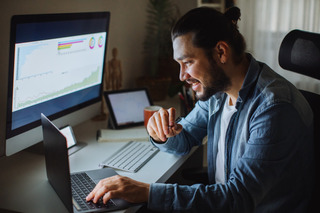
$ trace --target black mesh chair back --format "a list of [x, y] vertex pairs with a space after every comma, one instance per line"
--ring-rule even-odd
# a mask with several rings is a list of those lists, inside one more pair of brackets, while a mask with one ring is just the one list
[[[285, 70], [294, 72], [320, 80], [320, 34], [314, 33], [298, 30], [293, 30], [286, 35], [281, 44], [279, 52], [279, 65]], [[300, 90], [301, 92], [309, 103], [313, 111], [314, 115], [314, 145], [315, 167], [316, 177], [313, 198], [309, 208], [307, 212], [312, 212], [316, 209], [319, 209], [318, 205], [316, 201], [316, 193], [320, 192], [319, 188], [320, 174], [319, 176], [320, 170], [320, 125], [320, 95], [315, 93], [303, 90]]]

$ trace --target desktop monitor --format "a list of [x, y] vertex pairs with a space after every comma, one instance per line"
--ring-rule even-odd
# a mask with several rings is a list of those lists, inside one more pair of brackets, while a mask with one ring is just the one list
[[104, 65], [107, 43], [110, 14], [109, 12], [91, 12], [86, 13], [43, 14], [37, 15], [17, 15], [12, 17], [11, 24], [8, 85], [5, 152], [7, 156], [11, 155], [37, 143], [42, 141], [40, 114], [45, 114], [59, 126], [75, 125], [88, 119], [99, 113], [102, 94]]

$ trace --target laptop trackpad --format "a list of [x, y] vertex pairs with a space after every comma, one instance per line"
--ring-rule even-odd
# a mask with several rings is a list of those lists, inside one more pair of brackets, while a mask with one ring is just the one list
[[118, 174], [112, 169], [110, 168], [102, 168], [102, 169], [87, 171], [86, 172], [87, 174], [96, 184], [102, 179], [116, 175]]

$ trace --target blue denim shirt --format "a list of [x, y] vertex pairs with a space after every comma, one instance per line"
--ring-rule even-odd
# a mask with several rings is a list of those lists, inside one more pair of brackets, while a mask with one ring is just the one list
[[194, 109], [180, 122], [184, 130], [178, 135], [169, 139], [163, 144], [153, 143], [163, 151], [181, 155], [188, 153], [192, 147], [200, 145], [204, 136], [208, 135], [207, 151], [208, 171], [210, 185], [197, 184], [189, 186], [173, 184], [152, 183], [150, 189], [148, 208], [161, 211], [220, 212], [238, 212], [242, 213], [255, 212], [263, 213], [268, 212], [305, 212], [311, 194], [313, 179], [313, 158], [312, 154], [313, 140], [313, 117], [311, 109], [302, 95], [293, 85], [270, 69], [267, 65], [256, 61], [253, 57], [249, 55], [251, 59], [249, 68], [236, 103], [237, 112], [232, 116], [227, 132], [225, 154], [225, 170], [226, 184], [215, 184], [215, 166], [220, 128], [221, 112], [227, 95], [223, 93], [214, 95], [207, 101], [198, 101]]

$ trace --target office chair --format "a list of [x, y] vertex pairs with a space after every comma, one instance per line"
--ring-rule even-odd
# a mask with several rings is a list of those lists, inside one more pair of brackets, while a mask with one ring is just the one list
[[[301, 74], [307, 76], [320, 80], [320, 34], [297, 30], [293, 30], [286, 35], [281, 44], [279, 52], [279, 64], [283, 69]], [[315, 166], [315, 170], [316, 174], [315, 185], [312, 200], [309, 206], [308, 212], [313, 212], [319, 204], [316, 201], [316, 193], [319, 192], [319, 183], [320, 174], [319, 176], [320, 168], [320, 145], [320, 95], [311, 92], [300, 90], [308, 102], [312, 109], [314, 114], [314, 146]]]

